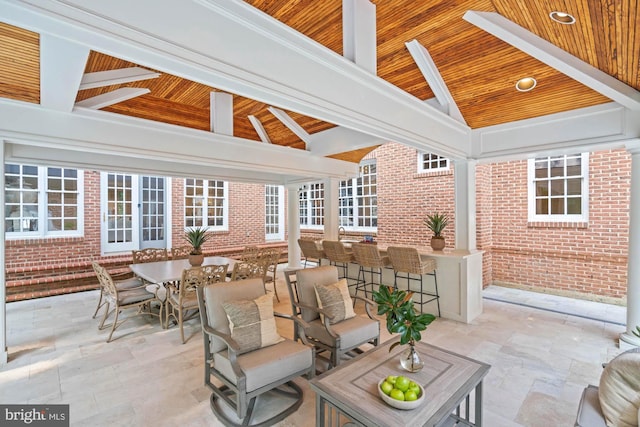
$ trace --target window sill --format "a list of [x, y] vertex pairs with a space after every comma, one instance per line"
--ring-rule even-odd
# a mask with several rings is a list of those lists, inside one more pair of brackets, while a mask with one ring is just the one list
[[579, 222], [550, 222], [534, 221], [530, 221], [526, 223], [528, 228], [565, 228], [580, 229], [584, 229], [588, 228], [588, 222], [581, 221]]
[[447, 170], [431, 171], [418, 172], [414, 174], [413, 173], [412, 179], [430, 178], [428, 177], [445, 176], [451, 175], [453, 174], [453, 170], [451, 168]]

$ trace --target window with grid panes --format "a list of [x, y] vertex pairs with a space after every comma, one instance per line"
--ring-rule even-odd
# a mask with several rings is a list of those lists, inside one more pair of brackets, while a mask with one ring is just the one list
[[583, 222], [588, 221], [588, 153], [552, 156], [529, 159], [528, 164], [529, 188], [529, 220], [536, 222]]
[[[375, 231], [377, 227], [377, 176], [375, 159], [361, 162], [358, 178], [341, 181], [338, 188], [339, 196], [339, 224], [349, 230], [356, 231]], [[300, 225], [310, 228], [323, 225], [323, 217], [315, 218], [318, 222], [313, 224], [311, 212], [314, 208], [319, 209], [322, 205], [322, 216], [324, 213], [323, 198], [319, 198], [312, 201], [313, 194], [320, 194], [323, 187], [322, 183], [313, 183], [300, 190]]]
[[5, 164], [5, 226], [7, 237], [80, 236], [83, 231], [83, 172], [76, 169], [53, 167], [41, 167], [29, 165], [11, 164]]
[[428, 153], [418, 152], [418, 172], [427, 172], [444, 171], [449, 170], [450, 166], [448, 158], [437, 155], [432, 153]]
[[284, 219], [283, 204], [283, 187], [274, 185], [265, 185], [265, 240], [283, 240], [284, 236], [283, 217]]
[[226, 181], [195, 179], [185, 179], [185, 227], [207, 227], [211, 230], [224, 230], [228, 229], [228, 216], [227, 185]]

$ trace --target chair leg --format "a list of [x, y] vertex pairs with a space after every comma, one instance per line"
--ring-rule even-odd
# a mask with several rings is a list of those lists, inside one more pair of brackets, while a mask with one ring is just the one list
[[433, 273], [435, 288], [436, 299], [438, 312], [438, 317], [441, 317], [440, 306], [439, 299], [439, 295], [437, 281], [437, 277], [436, 272], [434, 269]]
[[178, 319], [180, 331], [182, 341], [183, 345], [185, 343], [183, 327], [184, 313], [184, 309], [181, 307], [179, 307], [179, 311], [178, 316], [179, 314], [179, 319]]
[[108, 317], [109, 313], [110, 304], [107, 300], [105, 303], [106, 304], [106, 308], [102, 319], [98, 327], [99, 330], [102, 330], [105, 322]]
[[95, 319], [97, 314], [99, 310], [102, 306], [103, 305], [102, 301], [103, 297], [103, 291], [101, 287], [100, 289], [99, 300], [95, 311], [92, 317], [93, 318]]
[[113, 333], [117, 327], [117, 323], [118, 317], [120, 311], [119, 307], [116, 307], [115, 312], [115, 316], [109, 336], [107, 340], [107, 343], [110, 342], [112, 337]]

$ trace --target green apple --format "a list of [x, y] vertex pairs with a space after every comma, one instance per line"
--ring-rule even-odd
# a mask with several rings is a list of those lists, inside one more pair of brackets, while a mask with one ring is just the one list
[[409, 389], [410, 379], [404, 376], [397, 376], [395, 384], [395, 388], [396, 388], [403, 392], [407, 391]]
[[413, 401], [417, 400], [417, 393], [410, 389], [404, 393], [404, 397], [405, 401]]
[[409, 386], [409, 390], [411, 390], [415, 392], [417, 396], [420, 392], [420, 388], [418, 384], [412, 381], [410, 381]]
[[396, 388], [392, 389], [389, 395], [392, 398], [399, 401], [404, 401], [405, 399], [404, 393], [400, 390]]
[[391, 375], [386, 377], [386, 382], [391, 383], [389, 384], [395, 385], [395, 384], [397, 377], [395, 376], [391, 376]]
[[380, 387], [383, 393], [384, 393], [387, 395], [389, 395], [392, 389], [394, 388], [393, 385], [386, 381], [383, 381]]

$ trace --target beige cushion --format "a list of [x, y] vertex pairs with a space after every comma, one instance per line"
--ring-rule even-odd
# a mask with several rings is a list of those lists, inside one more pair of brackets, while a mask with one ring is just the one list
[[[353, 348], [379, 336], [379, 322], [363, 316], [356, 316], [331, 326], [331, 330], [340, 337], [340, 343], [339, 348], [340, 350]], [[335, 345], [333, 337], [327, 331], [320, 319], [311, 322], [307, 334], [316, 338], [325, 344], [331, 346]]]
[[353, 309], [353, 301], [349, 293], [347, 279], [345, 278], [336, 283], [328, 284], [316, 284], [314, 287], [319, 308], [323, 309], [331, 319], [328, 321], [332, 324], [338, 323], [346, 319], [352, 318], [356, 315]]
[[635, 349], [623, 353], [614, 358], [605, 368], [601, 376], [599, 386], [599, 400], [608, 427], [638, 427], [638, 411], [640, 407], [640, 349]]
[[237, 342], [240, 348], [238, 351], [242, 353], [273, 345], [284, 339], [278, 334], [275, 319], [273, 313], [273, 299], [271, 295], [266, 294], [252, 300], [247, 300], [229, 301], [222, 304], [229, 320], [229, 326], [232, 338]]
[[[338, 269], [334, 266], [322, 266], [317, 268], [303, 269], [296, 271], [296, 276], [299, 302], [311, 307], [318, 307], [314, 286], [321, 284], [332, 284], [338, 282]], [[318, 312], [302, 309], [302, 319], [309, 322], [319, 318]]]

